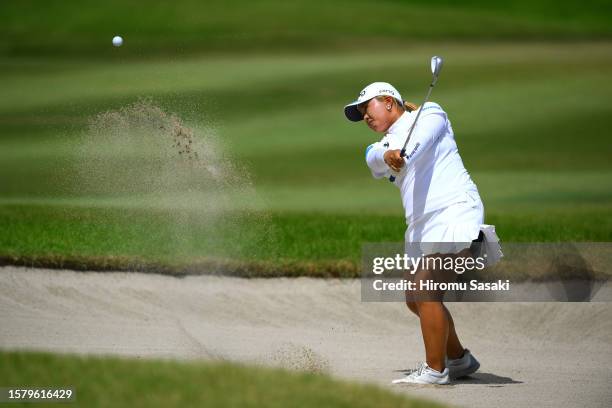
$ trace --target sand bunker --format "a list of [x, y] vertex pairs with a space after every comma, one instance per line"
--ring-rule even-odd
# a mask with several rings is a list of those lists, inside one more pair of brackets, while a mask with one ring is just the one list
[[412, 368], [424, 355], [418, 319], [401, 303], [368, 303], [360, 301], [360, 284], [358, 280], [288, 279], [245, 279], [209, 276], [188, 276], [184, 278], [134, 273], [90, 273], [3, 267], [0, 271], [0, 347], [163, 358], [231, 360], [327, 373], [360, 381], [376, 382], [393, 390], [443, 401], [452, 406], [481, 407], [503, 406], [522, 407], [557, 407], [562, 406], [607, 407], [612, 398], [610, 365], [612, 361], [612, 303], [448, 303], [456, 323], [459, 336], [481, 362], [481, 370], [471, 377], [444, 388], [392, 387], [390, 381]]

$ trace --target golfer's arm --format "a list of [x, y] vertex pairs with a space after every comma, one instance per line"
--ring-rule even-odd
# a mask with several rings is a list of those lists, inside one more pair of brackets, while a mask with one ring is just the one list
[[389, 173], [389, 168], [384, 161], [384, 155], [386, 148], [379, 142], [371, 145], [367, 147], [366, 152], [366, 162], [371, 171], [374, 178], [379, 178], [388, 177]]
[[446, 119], [444, 113], [431, 113], [421, 117], [406, 148], [405, 160], [408, 165], [418, 160], [419, 157], [430, 148], [439, 137], [442, 136], [446, 129]]

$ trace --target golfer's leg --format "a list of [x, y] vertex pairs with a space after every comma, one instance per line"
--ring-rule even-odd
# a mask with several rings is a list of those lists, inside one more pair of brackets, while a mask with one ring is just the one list
[[[419, 315], [418, 310], [418, 306], [414, 298], [413, 294], [410, 290], [406, 290], [405, 293], [405, 302], [409, 310], [413, 313], [418, 316]], [[408, 272], [406, 272], [402, 278], [408, 281], [412, 281], [414, 280], [414, 276]]]
[[449, 325], [449, 329], [447, 343], [446, 352], [448, 359], [454, 359], [462, 357], [464, 349], [458, 338], [455, 328], [454, 322], [450, 312], [445, 305], [442, 305], [446, 312]]
[[[449, 332], [446, 351], [448, 359], [454, 359], [462, 357], [464, 352], [464, 349], [458, 338], [452, 316], [449, 310], [444, 304], [443, 306], [447, 314], [447, 318], [449, 323]], [[466, 258], [472, 256], [469, 248], [468, 248], [453, 256]], [[456, 275], [450, 275], [456, 279]]]
[[420, 319], [420, 323], [426, 352], [426, 362], [432, 368], [441, 372], [445, 369], [445, 361], [447, 342], [449, 330], [449, 323], [447, 311], [441, 302], [433, 301], [429, 302], [418, 302], [418, 310]]
[[408, 309], [416, 315], [419, 316], [418, 307], [415, 301], [408, 301], [406, 302]]
[[[465, 348], [461, 344], [455, 329], [454, 321], [450, 312], [444, 304], [443, 306], [446, 312], [449, 324], [449, 328], [446, 351], [446, 354], [449, 359], [454, 359], [462, 357]], [[418, 308], [415, 302], [407, 302], [408, 308], [415, 314], [419, 316]]]

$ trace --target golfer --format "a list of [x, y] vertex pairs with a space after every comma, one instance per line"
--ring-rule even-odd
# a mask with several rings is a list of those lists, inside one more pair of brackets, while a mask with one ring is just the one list
[[[500, 253], [494, 228], [483, 224], [484, 208], [476, 186], [464, 166], [455, 141], [451, 124], [444, 110], [435, 102], [428, 102], [419, 108], [412, 104], [404, 102], [399, 92], [390, 83], [374, 82], [361, 91], [357, 100], [345, 106], [345, 115], [352, 122], [364, 121], [370, 129], [383, 135], [381, 140], [367, 147], [365, 157], [372, 174], [376, 178], [388, 179], [391, 175], [395, 176], [394, 185], [399, 188], [408, 226], [405, 235], [407, 250], [412, 243], [448, 243], [442, 253], [465, 254], [473, 240], [482, 241], [484, 246], [492, 250], [491, 256]], [[419, 317], [426, 353], [426, 361], [419, 364], [417, 370], [392, 383], [449, 384], [451, 379], [468, 375], [475, 372], [480, 366], [479, 362], [459, 340], [451, 314], [441, 300], [429, 301], [415, 300], [407, 297], [406, 302], [409, 309]], [[418, 112], [418, 108], [422, 111], [407, 147], [405, 157], [400, 156], [401, 149]], [[441, 254], [434, 246], [426, 254]]]

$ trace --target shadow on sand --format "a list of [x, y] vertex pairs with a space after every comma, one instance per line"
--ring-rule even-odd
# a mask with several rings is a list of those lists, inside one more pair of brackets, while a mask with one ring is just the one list
[[[473, 374], [452, 380], [452, 385], [471, 384], [479, 384], [491, 386], [501, 386], [509, 384], [521, 384], [524, 382], [522, 381], [515, 380], [509, 377], [500, 376], [490, 373], [482, 372], [478, 372]], [[414, 369], [401, 369], [399, 370], [394, 370], [394, 372], [400, 372], [408, 376]]]

